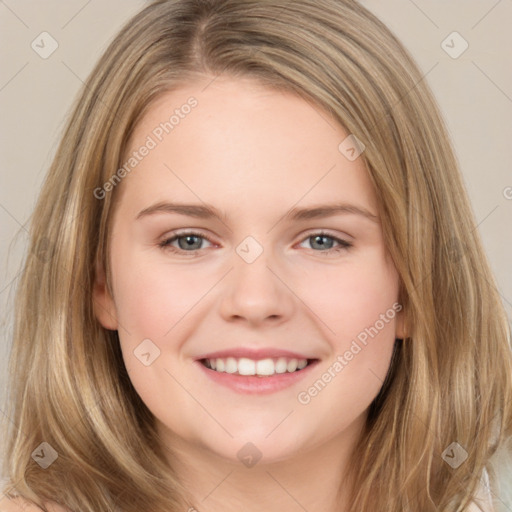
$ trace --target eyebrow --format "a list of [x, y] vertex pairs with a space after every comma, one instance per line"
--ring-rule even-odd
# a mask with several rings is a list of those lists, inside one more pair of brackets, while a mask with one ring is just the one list
[[[304, 208], [291, 208], [281, 219], [296, 221], [322, 218], [339, 214], [350, 214], [359, 215], [373, 222], [378, 223], [378, 216], [363, 207], [351, 204], [343, 203], [339, 204], [325, 204]], [[227, 215], [211, 205], [188, 204], [171, 202], [160, 202], [141, 210], [135, 219], [139, 219], [157, 213], [174, 213], [202, 219], [206, 219], [215, 218], [224, 223], [227, 219]]]

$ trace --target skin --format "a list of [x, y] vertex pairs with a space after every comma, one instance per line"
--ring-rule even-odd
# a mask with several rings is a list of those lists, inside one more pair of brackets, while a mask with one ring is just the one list
[[[106, 329], [118, 329], [124, 360], [135, 389], [156, 418], [161, 439], [171, 461], [185, 481], [194, 499], [192, 505], [205, 511], [266, 511], [341, 510], [335, 494], [344, 477], [348, 458], [364, 426], [368, 407], [379, 391], [389, 367], [395, 337], [403, 337], [402, 312], [387, 324], [307, 406], [298, 402], [297, 395], [312, 385], [349, 347], [357, 335], [398, 302], [399, 278], [385, 247], [380, 222], [350, 212], [300, 221], [282, 218], [293, 208], [344, 202], [364, 208], [378, 216], [376, 199], [362, 157], [350, 162], [337, 148], [349, 133], [335, 123], [325, 111], [292, 94], [268, 89], [249, 79], [216, 78], [186, 85], [161, 97], [138, 125], [130, 142], [130, 152], [139, 148], [154, 129], [193, 95], [199, 103], [139, 164], [117, 187], [118, 200], [111, 227], [112, 296], [107, 291], [103, 269], [98, 269], [94, 295], [97, 318]], [[206, 352], [237, 347], [271, 347], [300, 352], [321, 360], [310, 375], [292, 387], [267, 395], [243, 395], [210, 381], [194, 360]], [[137, 218], [140, 212], [158, 202], [208, 203], [225, 212], [226, 219], [201, 219], [168, 212], [154, 213]], [[195, 239], [197, 250], [177, 253], [159, 243], [188, 228], [213, 240]], [[263, 247], [263, 253], [252, 263], [245, 262], [235, 249], [249, 235]], [[159, 357], [146, 367], [133, 354], [143, 339], [150, 339], [160, 350]], [[247, 468], [236, 455], [250, 441], [263, 455], [256, 465]], [[329, 237], [320, 248], [313, 237], [323, 230], [330, 236], [351, 242], [354, 246], [334, 252], [339, 244]], [[175, 249], [186, 246], [184, 239], [171, 242]], [[342, 487], [341, 504], [345, 509], [346, 487]]]
[[[41, 512], [41, 508], [22, 498], [16, 498], [8, 499], [7, 497], [3, 497], [0, 500], [0, 512]], [[68, 512], [68, 510], [59, 506], [53, 502], [46, 502], [45, 505], [49, 512]]]

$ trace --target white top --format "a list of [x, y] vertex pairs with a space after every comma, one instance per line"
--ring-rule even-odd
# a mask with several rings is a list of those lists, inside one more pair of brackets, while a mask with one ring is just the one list
[[480, 482], [480, 486], [477, 493], [476, 497], [474, 501], [467, 510], [467, 512], [494, 512], [494, 509], [490, 487], [489, 477], [486, 469], [484, 469]]

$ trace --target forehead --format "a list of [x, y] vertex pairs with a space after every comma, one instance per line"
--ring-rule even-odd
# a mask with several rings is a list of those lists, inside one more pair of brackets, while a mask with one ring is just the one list
[[[264, 198], [291, 206], [298, 201], [309, 200], [312, 204], [320, 201], [357, 199], [369, 209], [375, 208], [375, 199], [363, 157], [350, 161], [339, 146], [350, 135], [321, 108], [295, 94], [266, 87], [250, 79], [234, 79], [219, 77], [188, 84], [162, 95], [151, 107], [137, 126], [124, 161], [132, 160], [133, 167], [123, 185], [131, 196], [153, 195], [152, 200], [202, 199], [213, 204], [239, 204], [242, 198], [246, 206], [258, 206], [258, 201]], [[134, 161], [134, 151], [139, 153], [138, 160]], [[149, 150], [139, 151], [146, 146]]]

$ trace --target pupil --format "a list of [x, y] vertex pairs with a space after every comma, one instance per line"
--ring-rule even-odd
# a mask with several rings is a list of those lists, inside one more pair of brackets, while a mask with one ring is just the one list
[[[313, 236], [314, 242], [314, 243], [318, 243], [320, 248], [331, 248], [332, 244], [333, 241], [329, 239], [331, 238], [330, 237], [324, 236], [315, 236], [314, 238]], [[330, 243], [329, 242], [325, 243], [325, 240], [330, 240]]]
[[[179, 239], [179, 245], [180, 245], [182, 249], [191, 248], [195, 244], [200, 246], [200, 242], [199, 237], [192, 235], [187, 235], [189, 236], [184, 236]], [[181, 243], [184, 238], [185, 240], [185, 244]], [[197, 240], [199, 240], [199, 243], [197, 243]], [[198, 247], [193, 247], [196, 248], [200, 248]]]

